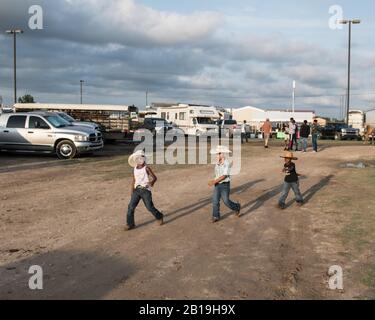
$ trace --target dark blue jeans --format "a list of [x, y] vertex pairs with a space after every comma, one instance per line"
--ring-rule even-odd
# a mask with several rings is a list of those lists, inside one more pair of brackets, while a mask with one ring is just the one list
[[280, 196], [279, 203], [280, 205], [284, 206], [290, 190], [291, 188], [295, 194], [296, 198], [296, 200], [298, 203], [302, 203], [303, 201], [303, 197], [300, 191], [299, 186], [299, 182], [297, 182], [299, 181], [295, 182], [287, 183], [289, 182], [284, 182], [282, 189], [281, 198]]
[[225, 205], [229, 208], [234, 211], [238, 211], [240, 207], [239, 203], [236, 203], [230, 200], [229, 195], [230, 197], [230, 183], [223, 183], [215, 186], [213, 197], [212, 199], [213, 203], [213, 217], [216, 218], [220, 219], [220, 200], [222, 199]]
[[318, 136], [317, 134], [313, 134], [312, 137], [312, 141], [313, 149], [314, 151], [318, 151]]
[[134, 215], [135, 210], [139, 203], [142, 198], [143, 201], [145, 206], [150, 213], [158, 220], [162, 219], [163, 218], [163, 214], [155, 208], [155, 207], [152, 200], [152, 192], [144, 188], [138, 188], [133, 191], [130, 202], [128, 206], [127, 219], [127, 225], [130, 226], [135, 226]]

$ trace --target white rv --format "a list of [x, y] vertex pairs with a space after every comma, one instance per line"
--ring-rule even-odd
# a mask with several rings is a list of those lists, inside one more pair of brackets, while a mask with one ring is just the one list
[[361, 135], [365, 134], [364, 133], [365, 127], [365, 115], [363, 111], [359, 110], [350, 110], [349, 115], [349, 125], [356, 129], [359, 129]]
[[206, 134], [213, 131], [218, 132], [218, 127], [216, 121], [220, 119], [219, 113], [215, 107], [205, 106], [201, 106], [185, 104], [179, 104], [174, 106], [158, 107], [157, 112], [158, 117], [162, 118], [174, 124], [178, 127], [183, 130], [186, 135], [194, 135], [198, 136]]

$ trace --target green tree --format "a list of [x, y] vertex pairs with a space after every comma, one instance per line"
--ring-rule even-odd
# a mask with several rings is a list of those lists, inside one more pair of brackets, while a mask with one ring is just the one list
[[34, 98], [33, 96], [29, 94], [25, 94], [24, 96], [20, 97], [19, 96], [18, 102], [21, 103], [35, 103]]

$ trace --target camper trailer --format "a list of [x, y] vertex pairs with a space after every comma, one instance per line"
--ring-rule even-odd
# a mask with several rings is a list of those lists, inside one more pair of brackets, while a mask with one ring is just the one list
[[187, 135], [193, 135], [198, 136], [207, 134], [213, 131], [218, 133], [218, 127], [216, 121], [220, 119], [220, 115], [215, 107], [207, 106], [201, 106], [186, 104], [179, 104], [175, 105], [157, 108], [157, 116], [164, 119], [180, 128]]
[[351, 110], [349, 113], [349, 126], [353, 127], [351, 128], [359, 129], [360, 134], [363, 135], [365, 130], [365, 115], [363, 111], [359, 110]]
[[29, 103], [23, 104], [19, 103], [14, 105], [14, 112], [25, 112], [38, 110], [56, 112], [64, 112], [79, 121], [95, 122], [99, 125], [103, 135], [106, 140], [117, 140], [125, 138], [132, 135], [139, 125], [135, 118], [138, 120], [137, 114], [138, 110], [135, 106], [115, 105], [105, 105], [83, 104], [55, 104]]

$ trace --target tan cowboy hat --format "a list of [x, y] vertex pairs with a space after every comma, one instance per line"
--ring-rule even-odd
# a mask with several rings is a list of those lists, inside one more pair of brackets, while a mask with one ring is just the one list
[[294, 160], [298, 160], [298, 158], [296, 157], [294, 157], [293, 153], [288, 151], [289, 152], [285, 152], [283, 156], [279, 156], [282, 158], [285, 158]]
[[218, 145], [216, 148], [217, 149], [213, 149], [209, 152], [214, 155], [215, 154], [220, 154], [218, 153], [226, 154], [230, 154], [232, 153], [227, 146]]
[[145, 157], [146, 158], [145, 152], [142, 150], [137, 150], [137, 151], [133, 153], [133, 154], [129, 156], [128, 160], [128, 164], [133, 168], [137, 166], [137, 158], [141, 157]]

